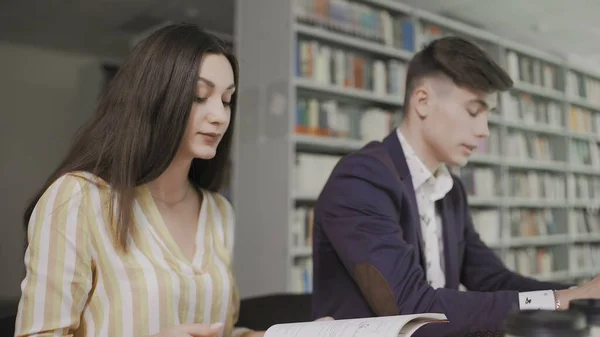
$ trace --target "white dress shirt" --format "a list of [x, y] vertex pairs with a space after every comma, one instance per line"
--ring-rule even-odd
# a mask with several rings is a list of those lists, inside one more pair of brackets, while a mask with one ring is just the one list
[[[452, 189], [453, 179], [447, 167], [443, 164], [433, 175], [415, 152], [398, 128], [397, 135], [401, 144], [411, 176], [418, 206], [421, 223], [421, 228], [426, 266], [426, 275], [429, 285], [434, 288], [443, 288], [446, 283], [444, 265], [444, 252], [442, 224], [441, 217], [435, 206], [435, 202], [441, 199]], [[539, 309], [550, 310], [555, 310], [555, 298], [552, 290], [519, 293], [520, 310], [535, 310]]]

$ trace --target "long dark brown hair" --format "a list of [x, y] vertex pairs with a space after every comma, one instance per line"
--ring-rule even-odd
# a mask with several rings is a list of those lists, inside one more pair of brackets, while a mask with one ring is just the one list
[[[99, 100], [95, 116], [80, 129], [66, 157], [49, 178], [28, 206], [24, 214], [25, 228], [38, 201], [51, 184], [64, 174], [79, 171], [89, 172], [107, 182], [111, 187], [110, 214], [118, 204], [116, 215], [111, 226], [118, 249], [125, 251], [132, 222], [135, 187], [152, 181], [165, 171], [173, 159], [182, 141], [195, 95], [199, 64], [205, 54], [218, 54], [226, 56], [233, 68], [235, 84], [238, 84], [238, 63], [226, 44], [215, 36], [204, 32], [194, 25], [186, 24], [174, 24], [158, 30], [137, 45], [109, 84]], [[237, 94], [231, 97], [231, 122], [217, 149], [215, 157], [209, 160], [194, 159], [188, 175], [193, 184], [200, 188], [218, 192], [224, 181], [231, 150], [233, 128], [236, 112]]]

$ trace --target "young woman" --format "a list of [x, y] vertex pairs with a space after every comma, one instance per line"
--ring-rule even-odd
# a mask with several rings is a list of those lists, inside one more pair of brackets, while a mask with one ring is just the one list
[[96, 115], [81, 130], [66, 158], [51, 176], [27, 209], [24, 218], [28, 233], [28, 245], [25, 256], [26, 276], [22, 283], [22, 294], [16, 324], [16, 336], [46, 335], [59, 336], [140, 336], [169, 337], [192, 336], [261, 336], [265, 333], [234, 328], [239, 301], [232, 272], [232, 248], [234, 240], [234, 218], [231, 204], [218, 193], [224, 178], [226, 165], [229, 158], [236, 110], [237, 61], [223, 42], [191, 25], [171, 25], [157, 31], [137, 46], [100, 99]]

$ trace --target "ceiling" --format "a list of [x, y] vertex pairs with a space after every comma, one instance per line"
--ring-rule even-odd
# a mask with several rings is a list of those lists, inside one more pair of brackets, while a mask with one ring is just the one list
[[[233, 35], [234, 0], [1, 0], [0, 5], [0, 40], [94, 54], [105, 57], [122, 58], [128, 51], [130, 41], [137, 35], [156, 24], [166, 21], [186, 21], [196, 23], [212, 31]], [[600, 0], [401, 0], [414, 7], [449, 16], [486, 29], [504, 37], [542, 49], [562, 54], [593, 64], [600, 64], [600, 22], [597, 18], [600, 11]]]
[[130, 41], [147, 30], [166, 21], [179, 22], [183, 21], [196, 23], [209, 30], [231, 35], [233, 31], [233, 0], [59, 0], [1, 0], [0, 5], [0, 41], [5, 41], [97, 55], [104, 58], [121, 59], [128, 53]]
[[408, 5], [454, 18], [483, 28], [500, 36], [563, 56], [587, 66], [600, 67], [600, 21], [598, 17], [600, 13], [600, 1], [596, 0], [449, 0], [402, 0]]

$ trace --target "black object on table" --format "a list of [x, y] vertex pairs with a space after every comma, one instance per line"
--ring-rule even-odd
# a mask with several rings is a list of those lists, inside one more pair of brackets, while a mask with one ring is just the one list
[[0, 336], [14, 336], [15, 324], [16, 316], [18, 308], [18, 300], [0, 300]]
[[272, 325], [285, 323], [306, 322], [312, 320], [312, 306], [310, 294], [272, 294], [248, 298], [241, 300], [238, 322], [236, 326], [248, 328], [254, 330], [266, 330]]

